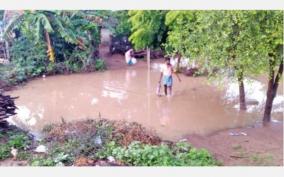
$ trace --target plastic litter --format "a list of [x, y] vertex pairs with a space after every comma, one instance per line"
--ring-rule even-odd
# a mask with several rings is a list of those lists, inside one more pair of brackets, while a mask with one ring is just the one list
[[43, 145], [39, 145], [34, 151], [38, 153], [46, 153], [47, 151], [47, 147]]
[[238, 132], [240, 133], [234, 132], [230, 132], [229, 135], [232, 136], [247, 136], [247, 133], [243, 132]]

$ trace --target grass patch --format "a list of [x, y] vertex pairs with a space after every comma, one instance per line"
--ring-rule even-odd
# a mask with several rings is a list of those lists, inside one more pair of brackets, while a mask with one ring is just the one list
[[15, 128], [11, 128], [13, 129], [3, 130], [5, 129], [0, 129], [0, 160], [5, 160], [3, 159], [11, 158], [12, 156], [11, 152], [12, 148], [17, 149], [17, 159], [20, 160], [26, 160], [30, 156], [31, 152], [30, 152], [32, 144], [32, 139], [28, 136], [27, 132], [25, 132]]
[[260, 154], [261, 153], [256, 153], [250, 156], [250, 160], [251, 164], [259, 166], [273, 166], [274, 164], [274, 159], [272, 155], [268, 153]]

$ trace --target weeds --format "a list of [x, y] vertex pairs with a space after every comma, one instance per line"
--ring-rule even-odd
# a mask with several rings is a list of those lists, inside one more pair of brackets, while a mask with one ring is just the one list
[[46, 146], [48, 150], [46, 153], [36, 153], [26, 150], [30, 148], [31, 143], [27, 135], [23, 133], [10, 132], [0, 136], [1, 137], [8, 137], [6, 145], [1, 143], [0, 150], [0, 160], [11, 157], [10, 151], [12, 147], [19, 149], [17, 159], [22, 160], [27, 160], [30, 165], [35, 166], [48, 166], [97, 165], [116, 165], [139, 166], [205, 166], [220, 165], [205, 149], [196, 149], [186, 142], [162, 142], [152, 131], [151, 133], [137, 123], [132, 123], [102, 120], [86, 120], [73, 123], [63, 122], [60, 124], [48, 125], [43, 129], [44, 137], [40, 144]]

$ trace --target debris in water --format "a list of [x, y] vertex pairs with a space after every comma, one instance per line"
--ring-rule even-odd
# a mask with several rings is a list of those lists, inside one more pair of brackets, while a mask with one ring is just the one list
[[244, 135], [242, 136], [247, 136], [247, 133], [243, 132], [238, 133], [232, 132], [230, 132], [229, 135], [232, 136], [239, 136]]

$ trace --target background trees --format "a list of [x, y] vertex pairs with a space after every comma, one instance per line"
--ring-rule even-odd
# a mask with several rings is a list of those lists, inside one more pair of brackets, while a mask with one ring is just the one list
[[[97, 62], [101, 63], [101, 60], [96, 60], [98, 57], [98, 48], [100, 41], [100, 28], [102, 25], [102, 20], [106, 16], [105, 12], [89, 11], [24, 11], [13, 18], [5, 27], [5, 40], [10, 42], [11, 66], [6, 66], [12, 68], [6, 72], [7, 78], [5, 78], [13, 83], [22, 81], [30, 77], [34, 77], [43, 74], [47, 74], [84, 71], [96, 70], [98, 66], [103, 66], [101, 65], [96, 65]], [[15, 36], [15, 31], [17, 35]]]
[[49, 36], [52, 35], [62, 39], [64, 42], [78, 46], [82, 49], [86, 48], [86, 45], [90, 44], [94, 37], [92, 33], [94, 33], [94, 30], [97, 30], [97, 24], [93, 23], [87, 18], [89, 15], [79, 11], [25, 11], [25, 12], [11, 20], [5, 30], [5, 34], [6, 38], [11, 38], [9, 35], [13, 29], [19, 29], [23, 36], [27, 36], [29, 39], [34, 40], [35, 38], [35, 42], [44, 41], [46, 42], [47, 49], [47, 53], [50, 61], [54, 63], [55, 57], [54, 50], [52, 44], [52, 38]]
[[282, 76], [283, 72], [283, 11], [257, 11], [251, 20], [252, 21], [258, 23], [254, 27], [254, 34], [258, 36], [255, 40], [258, 44], [255, 49], [257, 52], [262, 54], [262, 61], [265, 67], [262, 68], [266, 74], [267, 72], [268, 80], [267, 96], [263, 118], [263, 122], [269, 122], [271, 118], [271, 112], [274, 98], [275, 98], [277, 90], [279, 86], [279, 82]]
[[112, 35], [116, 37], [127, 36], [129, 36], [131, 33], [131, 25], [129, 19], [128, 11], [126, 10], [122, 10], [124, 11], [118, 11], [112, 12], [109, 22], [111, 27]]
[[166, 33], [166, 27], [164, 22], [167, 11], [163, 11], [143, 10], [133, 10], [128, 13], [130, 17], [129, 20], [131, 24], [131, 34], [129, 38], [130, 40], [133, 44], [136, 50], [137, 49], [145, 49], [146, 47], [150, 47], [155, 48], [160, 47], [163, 42], [165, 41]]

